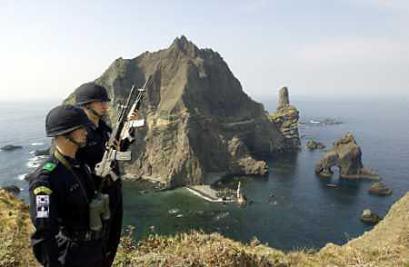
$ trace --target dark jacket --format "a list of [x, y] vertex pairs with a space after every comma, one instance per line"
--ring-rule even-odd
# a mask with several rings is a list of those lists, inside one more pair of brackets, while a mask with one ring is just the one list
[[72, 167], [72, 172], [67, 168], [52, 155], [48, 160], [37, 169], [29, 178], [30, 208], [30, 215], [36, 230], [32, 236], [32, 243], [34, 254], [40, 263], [46, 266], [97, 266], [103, 257], [104, 249], [100, 242], [88, 242], [74, 241], [69, 238], [71, 234], [89, 232], [89, 202], [93, 198], [95, 189], [90, 173], [89, 167], [75, 160], [65, 157]]

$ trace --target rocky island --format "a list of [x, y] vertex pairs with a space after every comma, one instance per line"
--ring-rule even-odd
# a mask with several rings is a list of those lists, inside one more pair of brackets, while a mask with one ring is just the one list
[[[133, 84], [140, 87], [151, 74], [153, 82], [147, 90], [141, 110], [146, 120], [146, 127], [140, 131], [132, 148], [133, 158], [131, 162], [123, 166], [127, 177], [142, 178], [160, 182], [168, 187], [208, 183], [208, 177], [238, 175], [266, 175], [268, 165], [260, 159], [286, 148], [286, 142], [276, 125], [272, 123], [261, 104], [254, 101], [246, 94], [222, 57], [211, 49], [200, 49], [183, 36], [174, 40], [170, 47], [156, 52], [146, 52], [133, 59], [118, 58], [95, 82], [106, 87], [111, 97], [114, 111], [110, 117], [114, 119], [119, 103], [123, 102]], [[67, 101], [72, 101], [72, 95]]]
[[337, 167], [339, 170], [339, 176], [342, 178], [350, 178], [354, 179], [361, 178], [380, 179], [378, 175], [372, 171], [364, 167], [362, 163], [362, 154], [361, 149], [358, 145], [352, 133], [348, 133], [343, 137], [341, 138], [333, 144], [333, 146], [323, 157], [316, 165], [315, 170], [316, 174], [323, 177], [331, 177], [333, 173], [332, 167]]

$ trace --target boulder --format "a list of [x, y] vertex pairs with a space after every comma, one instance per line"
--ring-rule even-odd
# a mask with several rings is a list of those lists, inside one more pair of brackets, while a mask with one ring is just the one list
[[362, 222], [369, 224], [376, 224], [383, 219], [378, 215], [374, 213], [369, 209], [366, 209], [362, 211], [361, 218], [360, 218]]
[[392, 195], [392, 190], [385, 185], [381, 182], [376, 182], [369, 188], [368, 192], [371, 194], [382, 196]]
[[315, 141], [315, 140], [310, 139], [309, 141], [308, 139], [306, 146], [309, 150], [324, 149], [325, 147], [325, 145], [323, 143]]
[[11, 151], [19, 149], [22, 149], [22, 146], [16, 145], [6, 145], [2, 147], [1, 146], [0, 150], [5, 151]]
[[358, 145], [352, 133], [347, 133], [346, 135], [333, 144], [333, 146], [323, 157], [316, 165], [315, 170], [316, 174], [320, 176], [326, 177], [330, 177], [333, 173], [332, 169], [334, 166], [339, 168], [339, 173], [341, 178], [360, 178], [379, 179], [379, 176], [374, 172], [364, 167], [362, 163], [362, 154], [361, 149]]
[[[146, 121], [145, 128], [138, 129], [135, 142], [131, 146], [132, 160], [120, 166], [127, 177], [140, 178], [159, 181], [169, 187], [200, 184], [204, 184], [213, 173], [224, 175], [266, 175], [266, 162], [259, 160], [285, 148], [284, 138], [276, 126], [272, 124], [262, 105], [254, 101], [244, 92], [240, 83], [230, 70], [227, 64], [219, 54], [210, 49], [200, 49], [184, 36], [175, 39], [169, 48], [154, 52], [146, 52], [133, 59], [118, 58], [95, 82], [107, 88], [111, 99], [112, 109], [110, 116], [111, 121], [115, 121], [119, 104], [125, 100], [132, 85], [140, 88], [150, 75], [153, 81], [147, 89], [140, 110]], [[66, 100], [67, 104], [73, 101], [73, 94]]]

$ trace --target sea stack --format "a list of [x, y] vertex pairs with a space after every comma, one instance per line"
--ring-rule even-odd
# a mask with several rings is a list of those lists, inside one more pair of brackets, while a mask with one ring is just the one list
[[279, 97], [278, 106], [276, 112], [271, 114], [271, 118], [273, 122], [279, 129], [282, 135], [285, 140], [285, 150], [298, 150], [301, 146], [298, 127], [299, 116], [299, 112], [296, 107], [290, 105], [288, 87], [284, 87], [279, 90]]

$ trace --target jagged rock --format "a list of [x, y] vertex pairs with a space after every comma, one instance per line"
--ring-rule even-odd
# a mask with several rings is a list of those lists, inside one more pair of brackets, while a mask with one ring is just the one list
[[369, 209], [364, 209], [361, 215], [361, 221], [362, 221], [369, 224], [375, 224], [382, 220], [382, 218], [378, 215], [374, 213]]
[[310, 139], [312, 140], [308, 140], [306, 146], [309, 150], [324, 149], [325, 147], [325, 145], [320, 142], [318, 142], [314, 140]]
[[277, 111], [271, 114], [270, 117], [274, 124], [277, 126], [285, 140], [285, 150], [291, 150], [298, 149], [301, 145], [298, 128], [299, 115], [299, 111], [295, 107], [290, 105], [289, 98], [288, 87], [282, 87], [279, 92], [279, 100], [278, 104]]
[[286, 107], [290, 104], [289, 100], [289, 96], [288, 89], [287, 87], [282, 87], [279, 91], [279, 98], [278, 109], [280, 109]]
[[391, 195], [392, 194], [392, 190], [385, 185], [381, 182], [376, 182], [370, 187], [371, 188], [367, 191], [371, 194], [383, 196]]
[[21, 190], [20, 189], [20, 188], [15, 185], [12, 185], [8, 186], [0, 187], [0, 189], [2, 189], [6, 191], [15, 195], [19, 194]]
[[6, 145], [2, 147], [1, 146], [0, 150], [5, 151], [11, 151], [19, 149], [22, 149], [22, 146], [16, 145]]
[[267, 174], [268, 165], [263, 161], [258, 161], [251, 157], [249, 152], [247, 148], [241, 140], [237, 137], [233, 137], [228, 144], [228, 150], [231, 158], [230, 167], [229, 167], [231, 175], [239, 175], [244, 172], [248, 175], [259, 175], [263, 176]]
[[345, 178], [364, 178], [379, 179], [379, 177], [372, 171], [364, 167], [361, 160], [362, 154], [360, 147], [357, 144], [351, 132], [347, 134], [336, 142], [335, 142], [333, 146], [316, 165], [315, 170], [316, 174], [320, 176], [327, 177], [332, 176], [333, 172], [331, 168], [335, 166], [339, 168], [340, 177]]
[[[284, 140], [276, 126], [271, 123], [262, 105], [255, 102], [243, 92], [240, 82], [236, 79], [220, 55], [210, 49], [199, 49], [183, 36], [176, 39], [169, 48], [152, 53], [146, 52], [133, 59], [117, 59], [95, 82], [108, 88], [113, 105], [111, 121], [114, 121], [119, 102], [124, 101], [133, 83], [138, 87], [143, 85], [148, 76], [152, 75], [154, 81], [147, 89], [141, 109], [146, 121], [146, 127], [138, 131], [136, 140], [132, 146], [132, 161], [121, 166], [127, 176], [160, 181], [170, 187], [206, 183], [206, 177], [213, 173], [248, 175], [264, 175], [266, 171], [266, 163], [256, 159], [284, 149]], [[67, 101], [72, 101], [72, 95]]]

